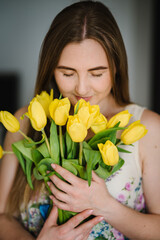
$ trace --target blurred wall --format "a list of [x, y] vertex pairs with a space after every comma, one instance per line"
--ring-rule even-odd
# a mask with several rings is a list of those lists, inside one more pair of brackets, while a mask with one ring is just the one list
[[[27, 0], [16, 0], [12, 1], [8, 0], [0, 0], [0, 74], [15, 74], [19, 80], [18, 108], [26, 104], [32, 99], [37, 71], [38, 59], [41, 44], [53, 18], [59, 11], [68, 5], [77, 1], [67, 0]], [[102, 2], [109, 7], [117, 21], [123, 36], [128, 55], [129, 68], [130, 86], [131, 99], [137, 103], [152, 108], [151, 96], [152, 86], [151, 68], [152, 38], [153, 8], [154, 0], [103, 0]], [[1, 86], [1, 93], [3, 90]]]

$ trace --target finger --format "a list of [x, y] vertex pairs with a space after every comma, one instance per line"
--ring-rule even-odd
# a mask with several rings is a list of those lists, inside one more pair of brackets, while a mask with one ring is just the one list
[[96, 182], [98, 182], [102, 181], [102, 180], [93, 170], [92, 173], [92, 180]]
[[65, 227], [69, 230], [67, 231], [73, 230], [73, 228], [77, 227], [81, 222], [90, 216], [93, 212], [93, 210], [86, 210], [82, 212], [77, 214], [78, 215], [73, 216], [69, 221], [65, 223]]
[[96, 216], [98, 217], [95, 217], [92, 219], [82, 224], [78, 227], [76, 228], [77, 234], [79, 234], [83, 232], [88, 236], [93, 227], [100, 222], [104, 220], [105, 219], [101, 216]]
[[73, 185], [79, 181], [81, 180], [83, 180], [77, 177], [73, 174], [64, 168], [56, 164], [51, 164], [52, 168], [64, 178], [65, 180]]
[[57, 206], [53, 205], [52, 209], [45, 223], [45, 225], [47, 225], [49, 227], [55, 225], [57, 225], [58, 214], [58, 210]]
[[54, 174], [54, 176], [53, 174], [50, 178], [52, 182], [56, 185], [56, 187], [64, 192], [69, 193], [71, 186], [70, 184], [65, 182], [65, 181], [62, 180]]
[[57, 199], [61, 201], [66, 202], [68, 198], [68, 195], [55, 187], [54, 184], [53, 185], [50, 181], [48, 184], [50, 188], [51, 191], [56, 198]]
[[50, 198], [56, 206], [60, 209], [70, 211], [69, 205], [64, 202], [60, 201], [53, 196], [52, 194], [50, 197], [49, 195]]

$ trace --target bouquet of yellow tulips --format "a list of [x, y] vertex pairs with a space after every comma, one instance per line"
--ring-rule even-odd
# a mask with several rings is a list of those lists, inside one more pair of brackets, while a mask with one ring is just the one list
[[[99, 105], [92, 105], [81, 98], [74, 107], [74, 114], [70, 115], [71, 104], [68, 98], [53, 99], [53, 89], [49, 94], [45, 91], [33, 98], [29, 105], [28, 112], [23, 115], [29, 118], [32, 126], [37, 131], [42, 132], [42, 139], [37, 142], [34, 141], [23, 133], [20, 129], [20, 123], [12, 114], [6, 111], [0, 111], [0, 121], [9, 132], [18, 132], [24, 136], [23, 140], [13, 143], [12, 146], [13, 152], [17, 157], [27, 179], [29, 185], [33, 190], [32, 175], [38, 180], [44, 180], [46, 186], [49, 192], [51, 193], [48, 185], [47, 184], [50, 176], [56, 173], [51, 166], [52, 162], [60, 165], [79, 177], [88, 181], [88, 185], [90, 186], [92, 177], [92, 169], [102, 178], [105, 179], [120, 169], [124, 163], [123, 159], [119, 157], [119, 152], [129, 152], [119, 146], [131, 144], [141, 138], [147, 133], [147, 129], [138, 120], [126, 127], [127, 126], [132, 115], [126, 110], [114, 115], [108, 122], [105, 116], [100, 113]], [[59, 210], [59, 224], [63, 223], [76, 213]], [[91, 129], [94, 134], [94, 136], [87, 140], [85, 140], [89, 129]], [[50, 121], [50, 134], [46, 135], [45, 128], [48, 121]], [[0, 145], [0, 158], [6, 153]], [[117, 138], [117, 131], [122, 131], [120, 138]]]

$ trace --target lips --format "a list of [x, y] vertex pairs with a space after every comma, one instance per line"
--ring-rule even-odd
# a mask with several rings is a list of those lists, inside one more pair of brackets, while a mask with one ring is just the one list
[[90, 101], [92, 97], [91, 96], [89, 97], [76, 96], [76, 98], [79, 102], [80, 99], [82, 99], [86, 101]]

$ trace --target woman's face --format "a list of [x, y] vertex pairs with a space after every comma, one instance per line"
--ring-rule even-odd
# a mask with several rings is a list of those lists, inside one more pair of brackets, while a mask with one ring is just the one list
[[71, 43], [66, 46], [63, 50], [59, 61], [54, 73], [57, 85], [64, 98], [65, 97], [68, 97], [72, 105], [75, 105], [78, 100], [82, 98], [83, 99], [90, 102], [91, 105], [99, 104], [100, 108], [108, 101], [111, 96], [111, 90], [112, 86], [111, 79], [107, 57], [104, 50], [100, 44], [96, 41], [92, 39], [86, 39], [79, 43]]

